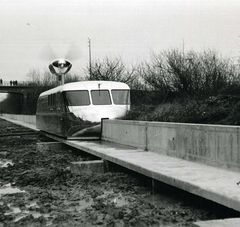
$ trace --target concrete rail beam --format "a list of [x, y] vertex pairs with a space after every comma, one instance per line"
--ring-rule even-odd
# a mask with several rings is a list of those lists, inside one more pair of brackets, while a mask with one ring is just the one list
[[119, 120], [103, 120], [103, 127], [102, 138], [107, 141], [115, 142], [121, 144], [127, 145], [162, 154], [187, 160], [194, 161], [210, 165], [239, 171], [240, 169], [240, 126], [234, 126], [210, 125], [159, 122], [127, 121]]
[[146, 148], [146, 122], [132, 121], [122, 121], [114, 120], [112, 121], [104, 120], [103, 127], [103, 139], [109, 141], [117, 143], [131, 146], [140, 148], [145, 150]]
[[29, 124], [36, 125], [36, 116], [34, 115], [24, 115], [20, 114], [22, 115], [18, 114], [20, 115], [14, 114], [1, 114], [1, 116], [5, 117], [5, 118], [14, 120], [27, 123]]

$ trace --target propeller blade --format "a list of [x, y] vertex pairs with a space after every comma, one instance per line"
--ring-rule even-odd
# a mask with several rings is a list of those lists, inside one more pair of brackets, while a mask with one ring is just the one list
[[44, 60], [48, 61], [48, 62], [52, 60], [52, 59], [56, 59], [57, 57], [55, 52], [51, 46], [49, 45], [45, 46], [44, 46], [41, 51], [40, 54], [41, 59]]
[[81, 56], [81, 52], [79, 46], [78, 46], [75, 44], [71, 44], [71, 45], [68, 50], [65, 56], [65, 58], [71, 60], [71, 61], [79, 59]]

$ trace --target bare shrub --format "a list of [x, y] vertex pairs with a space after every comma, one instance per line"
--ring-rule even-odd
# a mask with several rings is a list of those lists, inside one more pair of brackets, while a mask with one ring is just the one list
[[202, 71], [202, 88], [203, 92], [207, 95], [214, 95], [218, 94], [220, 90], [232, 83], [236, 73], [229, 59], [225, 59], [219, 56], [214, 52], [212, 51], [207, 51], [209, 52], [204, 52], [200, 57], [202, 65], [203, 66], [199, 69]]
[[132, 88], [136, 88], [141, 86], [140, 82], [138, 80], [137, 71], [135, 67], [131, 67], [131, 69], [128, 69], [125, 65], [120, 58], [110, 59], [107, 57], [102, 60], [97, 60], [92, 64], [91, 71], [90, 70], [88, 66], [87, 68], [87, 72], [92, 72], [85, 76], [87, 80], [98, 80], [113, 81], [117, 81], [126, 83]]
[[173, 91], [174, 87], [173, 89], [172, 79], [170, 78], [170, 74], [168, 73], [168, 69], [165, 67], [167, 66], [166, 59], [163, 54], [163, 53], [158, 54], [160, 55], [153, 55], [152, 58], [151, 62], [146, 62], [141, 65], [141, 71], [139, 71], [141, 76], [142, 77], [144, 82], [144, 86], [146, 90], [153, 90], [158, 91], [160, 92], [162, 97], [166, 97], [169, 93]]
[[229, 59], [223, 58], [215, 52], [210, 50], [199, 53], [190, 50], [188, 53], [183, 53], [177, 50], [169, 50], [153, 56], [151, 61], [142, 65], [142, 77], [144, 80], [147, 89], [160, 90], [163, 96], [167, 96], [171, 93], [175, 93], [177, 96], [202, 97], [219, 94], [222, 89], [234, 84], [239, 83], [239, 74], [235, 67]]

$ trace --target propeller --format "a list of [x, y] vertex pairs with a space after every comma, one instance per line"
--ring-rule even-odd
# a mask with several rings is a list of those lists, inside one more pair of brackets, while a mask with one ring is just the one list
[[70, 44], [66, 49], [66, 45], [56, 45], [54, 46], [50, 45], [44, 46], [40, 54], [41, 59], [44, 60], [51, 61], [54, 59], [68, 59], [71, 61], [77, 60], [81, 57], [80, 50], [79, 46], [78, 46], [75, 44]]
[[71, 44], [66, 53], [65, 56], [66, 59], [70, 59], [71, 61], [78, 60], [81, 56], [80, 50], [79, 46], [78, 46], [75, 44]]
[[[71, 44], [67, 49], [64, 54], [56, 54], [56, 52], [61, 50], [62, 51], [64, 47], [64, 45], [60, 46], [55, 46], [57, 51], [54, 51], [53, 47], [49, 45], [45, 46], [42, 50], [41, 54], [41, 58], [45, 60], [51, 61], [49, 65], [49, 69], [52, 74], [57, 76], [59, 81], [60, 79], [62, 84], [64, 84], [64, 80], [65, 74], [69, 72], [72, 67], [72, 63], [70, 62], [80, 58], [80, 54], [79, 47], [75, 44]], [[57, 56], [61, 56], [60, 58]]]
[[53, 49], [52, 46], [48, 45], [47, 45], [43, 47], [40, 53], [40, 58], [45, 61], [47, 61], [45, 60], [49, 61], [53, 59], [56, 59], [57, 58], [57, 54], [56, 53]]

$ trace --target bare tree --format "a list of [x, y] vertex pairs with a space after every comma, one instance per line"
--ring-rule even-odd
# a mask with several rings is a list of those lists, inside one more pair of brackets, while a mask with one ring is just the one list
[[146, 88], [152, 90], [162, 90], [166, 91], [171, 90], [171, 82], [168, 74], [167, 71], [165, 60], [162, 54], [156, 55], [155, 53], [152, 57], [151, 61], [150, 63], [146, 62], [141, 66], [141, 76], [144, 80]]
[[[140, 85], [137, 83], [137, 79], [136, 68], [132, 66], [131, 69], [127, 69], [121, 59], [117, 58], [113, 59], [109, 59], [107, 56], [106, 58], [102, 60], [98, 60], [92, 63], [91, 70], [91, 75], [87, 74], [86, 79], [91, 80], [99, 80], [118, 81], [123, 82], [128, 84], [130, 87]], [[89, 69], [87, 69], [87, 72], [89, 72]]]
[[229, 59], [223, 58], [215, 52], [210, 50], [199, 53], [192, 51], [184, 54], [180, 51], [176, 50], [169, 50], [153, 56], [150, 62], [146, 63], [142, 66], [142, 73], [141, 75], [148, 89], [158, 90], [167, 95], [171, 92], [174, 92], [179, 95], [184, 96], [206, 96], [218, 94], [221, 90], [230, 84], [239, 82], [239, 73], [230, 61]]
[[[58, 86], [58, 78], [57, 76], [52, 74], [48, 71], [46, 71], [41, 74], [40, 70], [32, 69], [27, 73], [27, 77], [29, 78], [29, 82], [28, 80], [27, 85], [36, 86], [45, 86], [49, 88], [50, 87]], [[85, 78], [83, 77], [81, 77], [76, 74], [71, 73], [67, 73], [65, 76], [65, 83], [80, 81], [85, 80]]]
[[65, 79], [65, 83], [75, 82], [79, 81], [83, 81], [86, 80], [85, 76], [80, 76], [74, 73], [67, 73]]
[[40, 85], [41, 81], [41, 76], [40, 71], [35, 69], [31, 69], [31, 71], [30, 69], [26, 76], [28, 79], [28, 84], [30, 85], [34, 84], [37, 85], [35, 86]]

